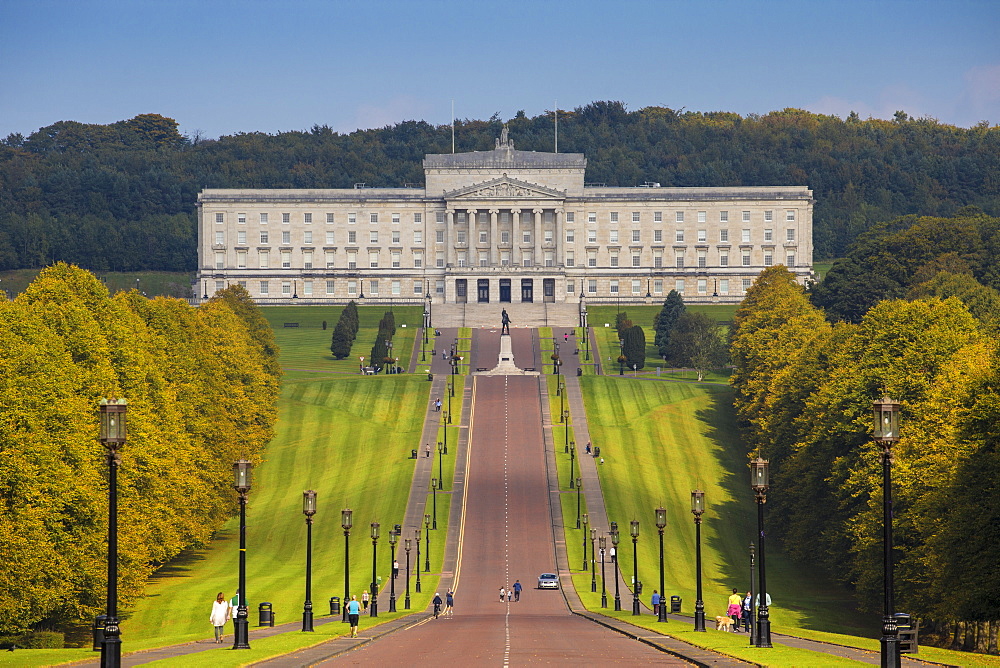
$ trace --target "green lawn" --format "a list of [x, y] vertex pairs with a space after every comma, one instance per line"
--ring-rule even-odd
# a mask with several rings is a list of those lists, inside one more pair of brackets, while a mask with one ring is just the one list
[[[192, 286], [195, 277], [193, 272], [106, 272], [92, 271], [98, 278], [103, 281], [112, 293], [124, 290], [138, 289], [149, 297], [164, 296], [182, 298], [195, 297]], [[23, 291], [38, 275], [40, 269], [21, 269], [17, 270], [0, 271], [0, 289], [6, 290], [14, 295]]]

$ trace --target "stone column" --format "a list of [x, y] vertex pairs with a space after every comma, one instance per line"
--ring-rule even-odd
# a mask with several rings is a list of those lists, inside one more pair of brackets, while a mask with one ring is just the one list
[[534, 219], [533, 233], [534, 241], [533, 266], [537, 266], [544, 264], [542, 249], [542, 231], [543, 227], [542, 220], [543, 209], [533, 209]]
[[472, 235], [473, 231], [477, 231], [477, 209], [467, 209], [467, 249], [468, 267], [474, 267], [478, 266], [478, 235], [474, 242]]
[[520, 218], [521, 210], [514, 207], [511, 211], [510, 250], [511, 255], [510, 260], [511, 266], [519, 266], [521, 262], [519, 247], [520, 241], [518, 237], [521, 223]]
[[563, 258], [562, 248], [564, 235], [563, 224], [563, 209], [557, 208], [554, 214], [554, 219], [555, 225], [554, 234], [553, 261], [555, 266], [562, 264]]
[[451, 209], [446, 209], [446, 216], [445, 245], [445, 260], [446, 266], [456, 264], [456, 257], [454, 245], [455, 234], [454, 229], [455, 211]]
[[498, 245], [499, 241], [498, 232], [498, 209], [489, 209], [490, 221], [490, 230], [489, 234], [490, 252], [490, 266], [499, 266], [499, 254]]

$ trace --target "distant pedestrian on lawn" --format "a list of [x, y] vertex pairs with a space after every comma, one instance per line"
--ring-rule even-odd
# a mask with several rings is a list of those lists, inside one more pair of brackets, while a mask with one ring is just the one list
[[449, 617], [453, 615], [454, 603], [454, 591], [448, 591], [446, 595], [446, 609], [445, 614]]
[[657, 590], [654, 589], [651, 598], [651, 602], [653, 610], [653, 615], [658, 615], [659, 611], [659, 607], [661, 604], [661, 597]]
[[518, 603], [520, 596], [522, 590], [522, 586], [518, 579], [516, 580], [513, 586], [514, 596], [514, 601]]
[[361, 607], [357, 600], [357, 596], [353, 595], [347, 605], [347, 610], [349, 623], [351, 630], [351, 637], [357, 637], [357, 636]]
[[225, 625], [231, 617], [231, 608], [229, 603], [224, 597], [223, 592], [219, 592], [216, 599], [213, 603], [212, 611], [210, 617], [210, 622], [215, 628], [215, 643], [220, 644], [223, 642], [224, 632]]
[[442, 600], [439, 593], [435, 593], [435, 596], [432, 602], [434, 607], [433, 610], [434, 617], [436, 620], [439, 616], [441, 610]]
[[363, 611], [367, 612], [369, 604], [370, 596], [368, 592], [364, 591], [362, 595], [362, 599]]

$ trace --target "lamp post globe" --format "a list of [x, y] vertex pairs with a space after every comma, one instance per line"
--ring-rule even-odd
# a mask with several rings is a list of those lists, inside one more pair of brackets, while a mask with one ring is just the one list
[[696, 597], [695, 610], [694, 631], [705, 632], [705, 616], [702, 589], [702, 566], [701, 543], [701, 523], [704, 510], [704, 491], [694, 489], [691, 493], [691, 511], [693, 515], [696, 528]]
[[342, 527], [344, 534], [345, 543], [344, 560], [344, 580], [343, 617], [342, 622], [348, 622], [347, 611], [347, 604], [350, 599], [350, 572], [349, 549], [349, 539], [350, 533], [353, 523], [353, 511], [348, 508], [342, 509]]
[[126, 443], [126, 421], [127, 403], [125, 399], [101, 399], [99, 403], [100, 425], [100, 440], [107, 450], [107, 461], [109, 472], [108, 497], [108, 520], [107, 595], [103, 639], [101, 645], [101, 668], [118, 668], [121, 664], [121, 645], [119, 621], [117, 614], [118, 584], [118, 512], [117, 474], [120, 463], [118, 449]]
[[313, 490], [303, 491], [303, 512], [305, 518], [307, 533], [305, 585], [305, 597], [302, 628], [304, 632], [313, 630], [313, 608], [311, 599], [312, 543], [312, 531], [313, 517], [316, 512], [317, 493]]
[[664, 559], [664, 546], [663, 541], [664, 531], [667, 524], [666, 510], [662, 506], [655, 509], [655, 523], [658, 529], [659, 541], [659, 594], [660, 592], [659, 606], [657, 610], [657, 622], [667, 622], [665, 596]]

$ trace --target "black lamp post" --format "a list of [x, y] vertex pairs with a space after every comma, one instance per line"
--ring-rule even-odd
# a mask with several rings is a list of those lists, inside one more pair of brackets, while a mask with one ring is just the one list
[[693, 515], [696, 528], [696, 584], [697, 590], [696, 594], [694, 630], [700, 632], [706, 631], [704, 605], [702, 590], [701, 530], [702, 515], [704, 511], [704, 491], [694, 489], [691, 493], [691, 511]]
[[581, 500], [582, 480], [579, 476], [575, 478], [576, 486], [577, 508], [576, 529], [581, 529]]
[[[395, 550], [399, 535], [399, 525], [397, 525], [389, 534], [389, 540], [391, 552], [390, 566], [391, 570], [391, 575], [394, 575], [396, 571], [395, 562]], [[394, 587], [395, 577], [390, 576], [390, 593], [389, 612], [396, 612], [396, 599]]]
[[750, 556], [750, 578], [751, 588], [750, 592], [751, 596], [750, 609], [751, 625], [750, 642], [750, 646], [755, 646], [757, 641], [757, 627], [754, 622], [757, 607], [756, 602], [757, 591], [756, 578], [757, 578], [755, 545], [752, 541], [749, 546]]
[[415, 593], [421, 593], [420, 566], [420, 554], [421, 530], [419, 527], [414, 529], [414, 538], [416, 546], [416, 566], [415, 570], [416, 574]]
[[303, 509], [307, 530], [305, 589], [305, 598], [302, 631], [313, 631], [313, 609], [311, 597], [312, 543], [312, 526], [317, 507], [317, 493], [312, 490], [303, 491]]
[[430, 314], [426, 306], [425, 307], [423, 313], [423, 331], [421, 357], [422, 362], [426, 360], [425, 354], [426, 352], [426, 346], [428, 342], [428, 334]]
[[590, 361], [589, 346], [589, 327], [587, 323], [587, 311], [583, 311], [583, 333], [585, 352], [585, 360], [589, 362]]
[[574, 488], [575, 477], [575, 443], [573, 447], [570, 448], [571, 466], [569, 486], [570, 490]]
[[557, 385], [557, 393], [560, 397], [560, 421], [564, 423], [566, 422], [567, 414], [565, 408], [565, 380], [558, 380]]
[[601, 608], [607, 608], [607, 594], [606, 589], [605, 566], [606, 542], [608, 537], [604, 536], [600, 536], [598, 542], [600, 550], [602, 575], [601, 582]]
[[439, 473], [438, 480], [437, 489], [443, 490], [443, 459], [444, 451], [442, 442], [438, 441], [438, 453]]
[[349, 537], [353, 522], [352, 520], [353, 512], [351, 509], [342, 509], [342, 526], [344, 533], [345, 542], [344, 565], [344, 582], [343, 615], [343, 622], [348, 622], [347, 611], [347, 604], [350, 599], [350, 573], [349, 550]]
[[596, 594], [596, 575], [595, 552], [594, 550], [597, 530], [596, 528], [590, 528], [590, 552], [591, 556], [590, 563], [592, 579], [591, 580], [591, 592]]
[[436, 509], [436, 492], [438, 488], [438, 478], [432, 478], [432, 494], [433, 522], [432, 529], [437, 530]]
[[570, 452], [568, 433], [569, 435], [569, 409], [564, 409], [561, 414], [561, 419], [565, 426], [564, 429], [564, 452]]
[[378, 596], [377, 577], [377, 543], [379, 536], [379, 522], [372, 522], [370, 526], [371, 528], [371, 536], [373, 548], [372, 568], [373, 568], [371, 585], [370, 587], [372, 592], [370, 610], [370, 617], [377, 617], [377, 600]]
[[431, 517], [428, 513], [424, 515], [425, 535], [425, 572], [430, 572], [430, 568], [429, 557], [430, 555], [429, 544]]
[[660, 600], [657, 621], [667, 623], [664, 569], [664, 549], [663, 542], [664, 530], [667, 524], [666, 510], [662, 506], [655, 509], [655, 523], [657, 527], [659, 536], [659, 584]]
[[106, 614], [103, 640], [101, 646], [101, 668], [118, 668], [121, 664], [121, 645], [119, 621], [117, 615], [118, 554], [117, 541], [117, 473], [120, 462], [118, 448], [126, 443], [126, 419], [127, 403], [125, 399], [103, 399], [99, 402], [100, 424], [100, 440], [107, 450], [107, 460], [109, 471], [108, 504], [109, 514], [108, 532], [107, 589]]
[[589, 513], [585, 513], [582, 515], [583, 529], [583, 566], [582, 570], [586, 571], [588, 570], [587, 547], [589, 532]]
[[632, 615], [640, 615], [640, 603], [638, 591], [639, 583], [637, 575], [637, 541], [639, 534], [639, 520], [632, 520], [630, 524], [630, 534], [632, 538], [633, 546], [633, 598]]
[[881, 642], [881, 667], [899, 668], [901, 660], [897, 625], [894, 616], [894, 605], [892, 507], [891, 484], [891, 448], [899, 439], [899, 423], [900, 403], [885, 396], [881, 400], [873, 402], [874, 418], [874, 439], [882, 448], [881, 456], [883, 472], [883, 518], [884, 566], [883, 575], [884, 611]]
[[248, 461], [241, 459], [234, 464], [234, 488], [239, 495], [240, 513], [240, 535], [238, 601], [237, 614], [234, 620], [234, 642], [233, 649], [250, 649], [248, 631], [248, 615], [246, 585], [246, 508], [248, 494], [251, 487], [251, 474], [252, 464]]
[[616, 521], [611, 523], [612, 557], [612, 562], [614, 566], [615, 593], [614, 606], [614, 611], [621, 611], [620, 584], [620, 579], [618, 565], [618, 546], [621, 539]]
[[768, 471], [769, 462], [758, 456], [751, 464], [752, 488], [755, 493], [758, 512], [759, 568], [760, 586], [757, 625], [757, 640], [756, 647], [771, 647], [769, 615], [767, 600], [768, 592], [766, 585], [765, 552], [765, 540], [763, 507], [766, 500], [766, 493], [769, 486]]

